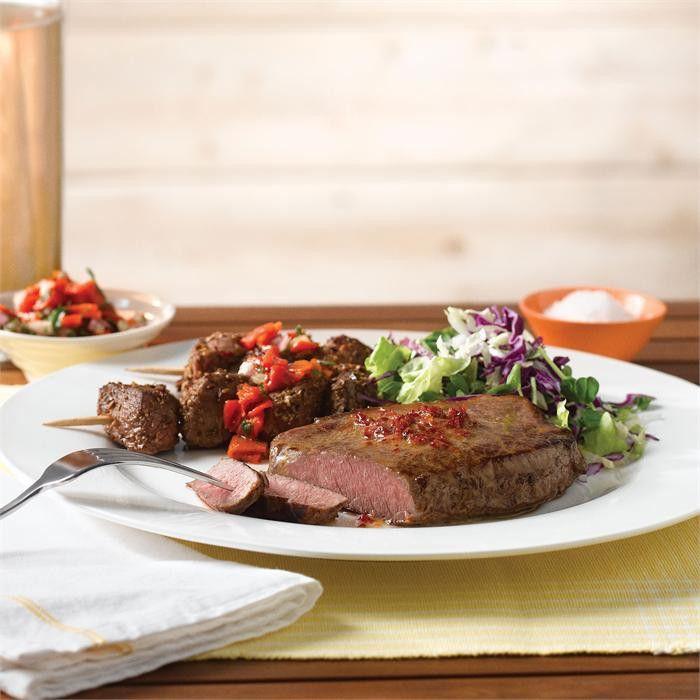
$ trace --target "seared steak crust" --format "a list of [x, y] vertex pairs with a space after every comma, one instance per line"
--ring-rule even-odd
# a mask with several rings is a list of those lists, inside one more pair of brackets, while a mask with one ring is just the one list
[[427, 404], [393, 405], [331, 416], [278, 436], [271, 444], [269, 472], [291, 476], [341, 493], [349, 499], [347, 509], [364, 512], [402, 524], [432, 524], [456, 522], [487, 515], [507, 515], [533, 508], [560, 495], [586, 467], [572, 433], [552, 426], [530, 401], [522, 397], [481, 395], [454, 402], [444, 401]]
[[126, 384], [118, 382], [110, 382], [99, 389], [97, 411], [99, 415], [108, 415], [112, 421], [105, 426], [105, 433], [114, 441], [130, 450], [151, 454], [172, 450], [178, 441], [178, 427], [180, 412], [179, 403], [163, 384], [154, 385]]

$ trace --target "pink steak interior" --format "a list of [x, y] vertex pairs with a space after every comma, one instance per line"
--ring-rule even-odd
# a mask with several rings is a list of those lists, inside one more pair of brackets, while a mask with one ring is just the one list
[[335, 455], [329, 452], [302, 454], [296, 459], [286, 464], [284, 470], [284, 474], [342, 494], [348, 499], [347, 509], [360, 513], [369, 513], [381, 518], [402, 521], [415, 513], [415, 506], [412, 497], [404, 480], [396, 474], [371, 461], [348, 455]]

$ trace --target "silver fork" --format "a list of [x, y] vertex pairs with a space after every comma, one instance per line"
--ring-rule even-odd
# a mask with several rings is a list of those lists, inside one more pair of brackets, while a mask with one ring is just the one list
[[183, 475], [198, 479], [230, 491], [231, 487], [207, 474], [181, 464], [158, 457], [116, 448], [91, 448], [70, 453], [52, 463], [35, 482], [15, 498], [0, 509], [0, 519], [6, 516], [23, 505], [29, 500], [43, 491], [65, 484], [82, 475], [97, 468], [110, 465], [133, 463], [165, 469]]

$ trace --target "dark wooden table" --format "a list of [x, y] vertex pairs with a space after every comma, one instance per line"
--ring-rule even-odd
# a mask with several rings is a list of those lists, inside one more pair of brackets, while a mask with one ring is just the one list
[[[622, 655], [499, 656], [429, 659], [330, 661], [228, 661], [175, 663], [150, 674], [80, 694], [85, 698], [249, 698], [478, 698], [700, 698], [698, 655], [654, 656], [647, 654], [626, 654]], [[445, 324], [441, 306], [329, 307], [180, 308], [171, 327], [159, 338], [159, 343], [191, 338], [219, 329], [243, 330], [271, 319], [310, 327], [431, 329]], [[699, 303], [692, 301], [670, 302], [668, 316], [637, 360], [640, 364], [699, 383]], [[0, 383], [23, 383], [23, 376], [7, 363], [0, 366]]]

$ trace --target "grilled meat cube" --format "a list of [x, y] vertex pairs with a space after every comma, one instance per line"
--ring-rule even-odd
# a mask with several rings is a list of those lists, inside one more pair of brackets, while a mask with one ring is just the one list
[[209, 483], [198, 480], [186, 484], [192, 488], [203, 503], [214, 510], [230, 513], [242, 513], [261, 497], [265, 488], [266, 478], [261, 474], [244, 463], [224, 457], [207, 472], [233, 489], [230, 491]]
[[228, 332], [216, 332], [206, 337], [199, 339], [191, 352], [183, 373], [183, 383], [192, 380], [219, 369], [231, 371], [237, 371], [247, 351], [239, 342], [243, 334]]
[[378, 399], [376, 382], [363, 367], [354, 365], [337, 365], [337, 375], [331, 381], [329, 395], [328, 413], [340, 413], [350, 411], [379, 403]]
[[313, 373], [291, 387], [269, 394], [273, 406], [266, 411], [264, 430], [264, 434], [267, 439], [271, 439], [280, 433], [295, 427], [310, 424], [316, 418], [324, 414], [328, 385], [328, 381], [321, 374]]
[[154, 385], [126, 384], [118, 382], [111, 382], [100, 388], [97, 407], [98, 415], [108, 415], [112, 420], [104, 428], [107, 435], [115, 442], [131, 450], [151, 454], [172, 450], [178, 441], [178, 426], [180, 414], [180, 407], [178, 401], [163, 384]]
[[308, 483], [278, 475], [270, 475], [266, 476], [268, 482], [262, 495], [244, 514], [267, 519], [309, 524], [325, 524], [335, 519], [339, 511], [347, 501], [344, 496]]
[[364, 366], [365, 359], [371, 354], [372, 349], [357, 339], [344, 335], [331, 337], [322, 347], [321, 352], [322, 359], [332, 363]]
[[223, 423], [223, 406], [226, 400], [236, 398], [237, 390], [240, 385], [249, 382], [248, 378], [233, 372], [220, 369], [182, 383], [180, 400], [182, 408], [182, 435], [189, 448], [212, 448], [222, 446], [230, 436]]
[[289, 476], [341, 493], [349, 499], [348, 509], [372, 514], [399, 524], [430, 524], [462, 521], [479, 516], [514, 514], [537, 506], [562, 494], [585, 469], [585, 463], [572, 432], [553, 426], [529, 400], [523, 397], [479, 395], [454, 402], [446, 401], [387, 406], [331, 416], [280, 435], [271, 444], [269, 473]]

